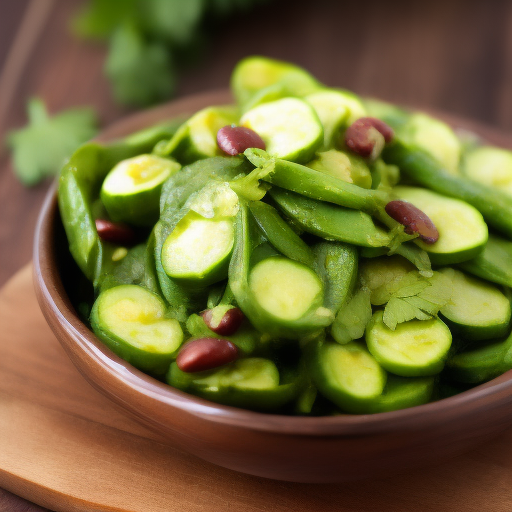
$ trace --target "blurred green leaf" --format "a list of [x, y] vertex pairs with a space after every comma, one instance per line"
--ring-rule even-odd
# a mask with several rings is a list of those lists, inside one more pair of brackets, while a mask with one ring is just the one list
[[27, 110], [29, 122], [26, 127], [8, 134], [7, 142], [13, 153], [12, 159], [15, 172], [19, 179], [26, 185], [33, 186], [46, 177], [57, 174], [65, 161], [79, 145], [93, 137], [96, 132], [97, 118], [93, 108], [75, 108], [64, 111], [52, 117], [48, 115], [44, 102], [37, 98], [32, 98], [27, 105]]
[[109, 38], [119, 25], [128, 20], [137, 19], [138, 15], [137, 11], [139, 0], [91, 0], [85, 7], [72, 21], [72, 29], [78, 35], [85, 38], [98, 39], [102, 39]]
[[138, 106], [144, 106], [165, 99], [173, 93], [175, 86], [175, 71], [171, 56], [164, 44], [157, 42], [147, 42], [141, 33], [131, 24], [126, 23], [118, 28], [113, 35], [109, 52], [105, 67], [107, 75], [111, 81], [115, 99], [120, 103]]

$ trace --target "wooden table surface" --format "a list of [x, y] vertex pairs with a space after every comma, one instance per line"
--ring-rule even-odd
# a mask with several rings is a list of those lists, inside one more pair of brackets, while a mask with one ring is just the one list
[[[178, 96], [227, 86], [231, 68], [244, 55], [261, 54], [292, 61], [304, 66], [327, 84], [338, 85], [387, 100], [442, 110], [471, 118], [510, 132], [512, 141], [512, 2], [507, 0], [434, 0], [423, 2], [367, 0], [363, 2], [332, 0], [301, 1], [293, 0], [270, 0], [249, 14], [239, 15], [215, 30], [201, 66], [183, 72], [178, 91]], [[77, 105], [92, 105], [99, 111], [103, 127], [130, 112], [114, 104], [102, 71], [105, 47], [76, 40], [68, 32], [68, 19], [84, 3], [80, 0], [1, 0], [0, 5], [0, 137], [25, 122], [25, 101], [32, 95], [43, 97], [51, 112]], [[6, 149], [0, 146], [0, 286], [31, 258], [33, 232], [38, 212], [49, 182], [27, 190], [14, 178]], [[32, 512], [44, 510], [0, 489], [0, 512]]]

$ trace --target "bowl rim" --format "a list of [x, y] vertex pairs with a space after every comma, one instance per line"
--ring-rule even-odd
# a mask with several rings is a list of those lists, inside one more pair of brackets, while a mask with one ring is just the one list
[[[90, 363], [98, 365], [102, 373], [111, 375], [126, 391], [131, 390], [190, 415], [227, 425], [247, 428], [256, 431], [302, 436], [356, 436], [395, 430], [398, 422], [403, 430], [415, 429], [420, 423], [423, 429], [430, 424], [434, 427], [452, 418], [465, 414], [473, 414], [504, 401], [510, 402], [512, 397], [512, 369], [495, 379], [453, 396], [425, 404], [395, 411], [371, 414], [326, 416], [292, 416], [259, 412], [217, 404], [173, 388], [141, 372], [115, 354], [95, 336], [91, 330], [80, 320], [68, 298], [55, 263], [55, 247], [51, 242], [54, 232], [55, 222], [60, 221], [57, 202], [58, 177], [49, 190], [40, 213], [35, 231], [33, 260], [34, 268], [34, 281], [40, 305], [50, 325], [57, 320], [72, 337], [68, 336], [66, 342], [57, 337], [68, 353], [73, 350], [66, 343], [76, 344], [79, 350], [86, 355]], [[94, 141], [105, 142], [179, 114], [189, 114], [207, 105], [230, 102], [231, 96], [225, 89], [186, 97], [152, 109], [132, 115], [115, 123], [102, 132]], [[434, 113], [438, 117], [446, 119], [455, 126], [468, 127], [478, 133], [485, 132], [488, 138], [501, 141], [505, 140], [503, 133], [457, 117]], [[100, 389], [111, 398], [110, 390]]]

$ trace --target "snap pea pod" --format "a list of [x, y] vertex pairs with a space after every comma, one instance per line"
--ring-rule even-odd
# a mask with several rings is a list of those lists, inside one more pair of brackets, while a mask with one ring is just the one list
[[96, 286], [101, 275], [104, 262], [108, 261], [110, 254], [109, 247], [99, 238], [96, 229], [92, 206], [98, 197], [102, 181], [115, 164], [122, 160], [150, 151], [157, 142], [172, 135], [182, 121], [177, 121], [158, 127], [154, 127], [134, 134], [124, 140], [118, 141], [104, 146], [97, 143], [88, 143], [78, 148], [62, 169], [59, 180], [58, 198], [61, 217], [66, 233], [71, 253], [79, 267], [87, 278]]
[[383, 159], [388, 163], [398, 165], [403, 175], [428, 188], [447, 196], [463, 200], [478, 209], [488, 223], [493, 227], [508, 236], [512, 238], [512, 197], [496, 189], [452, 174], [448, 171], [432, 156], [423, 150], [405, 143], [396, 138], [393, 143], [385, 147], [382, 154]]
[[366, 189], [340, 179], [336, 177], [290, 161], [274, 158], [264, 151], [256, 148], [252, 148], [245, 151], [245, 156], [258, 167], [269, 171], [261, 174], [261, 179], [274, 185], [297, 193], [307, 197], [332, 203], [349, 208], [360, 210], [371, 213], [381, 210], [389, 200], [388, 195], [382, 191], [370, 189]]
[[290, 227], [281, 217], [275, 208], [268, 204], [258, 201], [253, 201], [248, 204], [251, 213], [267, 239], [278, 251], [289, 258], [300, 262], [308, 266], [313, 266], [314, 258], [313, 253], [309, 247]]
[[389, 246], [393, 238], [383, 230], [375, 225], [370, 215], [364, 212], [308, 198], [281, 188], [273, 187], [268, 193], [283, 213], [307, 232], [327, 239], [341, 241], [364, 247], [382, 247]]

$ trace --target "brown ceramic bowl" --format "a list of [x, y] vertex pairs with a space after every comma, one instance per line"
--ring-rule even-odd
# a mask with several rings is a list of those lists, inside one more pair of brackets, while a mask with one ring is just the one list
[[[41, 213], [35, 238], [34, 267], [37, 296], [43, 312], [50, 326], [73, 362], [90, 383], [136, 419], [165, 436], [169, 443], [213, 463], [238, 471], [270, 478], [302, 482], [329, 482], [384, 476], [410, 468], [424, 466], [464, 452], [512, 425], [512, 370], [488, 383], [450, 398], [400, 411], [370, 415], [342, 415], [334, 417], [292, 417], [260, 413], [218, 405], [176, 390], [149, 377], [122, 360], [104, 346], [78, 317], [65, 290], [62, 277], [65, 270], [65, 246], [56, 242], [62, 233], [56, 198], [56, 191], [54, 186], [50, 191]], [[177, 101], [150, 111], [132, 116], [105, 131], [99, 139], [106, 140], [127, 134], [162, 120], [193, 112], [208, 105], [230, 102], [230, 95], [224, 91]], [[453, 124], [470, 128], [485, 136], [492, 144], [507, 145], [506, 135], [459, 120], [451, 120]]]

